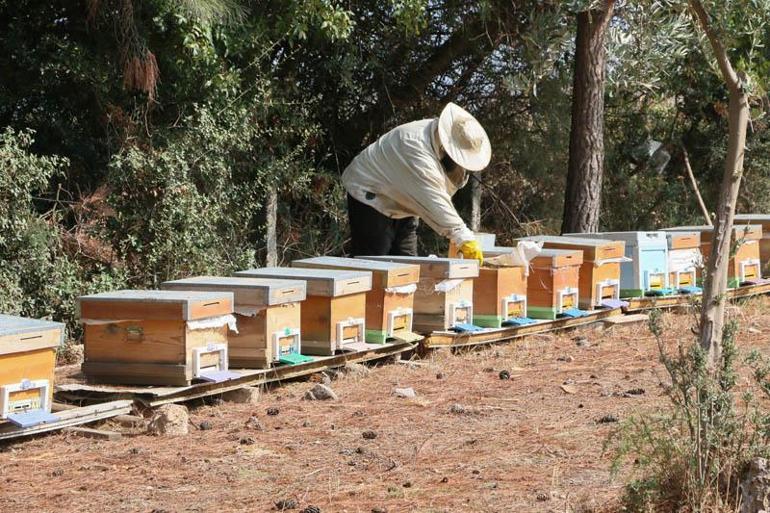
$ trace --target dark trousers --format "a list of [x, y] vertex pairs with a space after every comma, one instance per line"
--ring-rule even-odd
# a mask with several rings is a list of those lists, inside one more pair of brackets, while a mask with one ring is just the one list
[[348, 194], [348, 211], [352, 242], [351, 247], [351, 256], [365, 256], [398, 255], [417, 256], [417, 231], [418, 221], [416, 217], [397, 219], [389, 218], [371, 207], [357, 200]]

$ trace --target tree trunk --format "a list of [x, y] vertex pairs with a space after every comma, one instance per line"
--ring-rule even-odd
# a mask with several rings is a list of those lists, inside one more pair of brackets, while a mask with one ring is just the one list
[[606, 56], [604, 45], [605, 33], [614, 9], [614, 0], [607, 0], [605, 9], [581, 12], [577, 16], [577, 32], [575, 42], [576, 49], [574, 71], [569, 156], [562, 233], [577, 232], [598, 232], [603, 174], [604, 148], [603, 140], [605, 68]]
[[278, 265], [277, 246], [277, 206], [278, 202], [277, 193], [277, 189], [273, 184], [268, 188], [265, 206], [265, 225], [266, 229], [265, 240], [266, 245], [265, 266], [274, 266]]
[[707, 351], [712, 369], [718, 369], [721, 355], [725, 307], [725, 296], [735, 208], [742, 177], [746, 137], [749, 114], [748, 96], [743, 87], [741, 77], [734, 71], [724, 47], [709, 23], [709, 17], [699, 0], [689, 0], [695, 21], [699, 23], [708, 38], [720, 69], [729, 91], [728, 119], [729, 132], [727, 153], [725, 159], [723, 178], [716, 214], [711, 254], [707, 263], [700, 321], [700, 343], [702, 348]]

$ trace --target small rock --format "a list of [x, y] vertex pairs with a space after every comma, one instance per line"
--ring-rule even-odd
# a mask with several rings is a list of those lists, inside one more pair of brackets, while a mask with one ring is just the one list
[[312, 505], [310, 505], [302, 509], [300, 513], [321, 513], [321, 509], [319, 507]]
[[625, 394], [632, 396], [637, 395], [641, 395], [645, 394], [645, 389], [643, 388], [633, 388], [626, 391]]
[[499, 373], [499, 379], [502, 380], [509, 380], [511, 377], [511, 375], [509, 371], [505, 370], [501, 370]]
[[298, 507], [298, 503], [295, 499], [290, 498], [279, 500], [275, 502], [275, 508], [280, 511], [295, 509]]
[[375, 431], [370, 430], [362, 432], [362, 437], [367, 440], [371, 440], [376, 439], [378, 435]]
[[574, 337], [573, 339], [578, 347], [590, 347], [591, 345], [590, 341], [587, 338], [583, 336], [577, 336], [579, 337]]
[[266, 414], [269, 416], [277, 416], [280, 412], [280, 410], [276, 407], [269, 407], [268, 409], [267, 407]]
[[199, 425], [199, 429], [203, 431], [208, 430], [212, 430], [213, 426], [211, 422], [207, 420], [203, 420]]
[[156, 435], [175, 436], [187, 435], [189, 431], [189, 415], [186, 406], [175, 404], [167, 404], [159, 407], [153, 414], [147, 426], [148, 433]]
[[569, 378], [563, 381], [564, 386], [565, 385], [573, 385], [576, 383], [574, 379]]
[[550, 496], [547, 494], [543, 492], [539, 492], [536, 496], [536, 500], [540, 502], [544, 502], [550, 500]]
[[410, 488], [412, 487], [412, 483], [409, 481], [405, 481], [402, 486], [405, 488]]
[[328, 385], [317, 383], [314, 387], [306, 392], [303, 398], [305, 400], [338, 400], [338, 396]]
[[386, 508], [382, 507], [375, 507], [371, 509], [371, 513], [387, 513], [388, 510]]
[[494, 372], [494, 368], [492, 367], [487, 367], [483, 369], [483, 372], [491, 373]]
[[246, 387], [234, 390], [222, 394], [222, 400], [229, 402], [243, 404], [257, 404], [260, 399], [260, 392], [259, 388], [253, 387]]
[[445, 484], [446, 483], [450, 482], [449, 481], [448, 477], [443, 477], [440, 482]]
[[451, 405], [450, 409], [450, 413], [457, 414], [463, 414], [467, 412], [466, 408], [462, 405], [458, 403], [455, 403]]
[[619, 419], [616, 415], [612, 414], [607, 414], [596, 421], [599, 423], [614, 423], [619, 421]]
[[264, 426], [263, 425], [257, 417], [252, 415], [245, 423], [245, 427], [249, 429], [253, 429], [258, 431], [262, 431], [264, 430]]
[[416, 398], [416, 393], [413, 388], [409, 387], [410, 388], [394, 388], [393, 393], [396, 397], [405, 398]]
[[64, 470], [62, 469], [56, 469], [51, 472], [51, 476], [55, 477], [59, 477], [63, 475], [64, 474]]
[[254, 438], [250, 437], [244, 437], [239, 440], [240, 445], [252, 445], [256, 444], [256, 440]]
[[345, 375], [355, 377], [364, 377], [369, 375], [371, 371], [368, 367], [360, 363], [351, 362], [346, 364], [342, 369]]
[[761, 330], [753, 327], [750, 327], [746, 330], [750, 333], [755, 334], [760, 334], [761, 332]]
[[312, 424], [307, 420], [305, 420], [302, 425], [302, 427], [308, 428], [306, 427], [311, 427]]
[[557, 356], [557, 361], [570, 363], [574, 361], [574, 357], [573, 357], [570, 355], [562, 355], [558, 357]]
[[439, 380], [444, 379], [445, 376], [443, 372], [437, 372], [436, 375], [436, 379]]
[[598, 376], [596, 374], [592, 374], [588, 377], [591, 379], [598, 379]]
[[135, 447], [136, 448], [133, 448], [129, 449], [129, 453], [133, 455], [140, 454], [140, 449]]
[[475, 475], [479, 475], [480, 473], [481, 472], [477, 469], [473, 469], [475, 470], [472, 470], [472, 474]]

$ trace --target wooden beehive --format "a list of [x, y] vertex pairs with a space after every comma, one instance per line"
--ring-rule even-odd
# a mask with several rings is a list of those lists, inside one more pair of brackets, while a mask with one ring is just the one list
[[532, 318], [554, 320], [569, 309], [578, 308], [579, 302], [579, 292], [580, 268], [583, 263], [582, 251], [578, 250], [549, 249], [543, 249], [541, 253], [532, 259], [527, 284], [528, 316]]
[[301, 280], [306, 283], [307, 297], [301, 308], [301, 324], [303, 353], [314, 355], [333, 355], [338, 350], [346, 350], [365, 341], [366, 294], [371, 288], [372, 277], [370, 272], [321, 269], [311, 269], [271, 267], [238, 271], [235, 276], [257, 278]]
[[32, 416], [43, 421], [47, 421], [52, 404], [56, 350], [63, 340], [64, 328], [63, 324], [0, 314], [0, 419], [8, 420], [22, 426], [32, 425], [39, 422], [30, 420]]
[[301, 352], [301, 303], [306, 297], [306, 285], [305, 281], [250, 278], [201, 276], [162, 283], [161, 288], [168, 290], [181, 290], [219, 292], [231, 292], [234, 296], [234, 313], [237, 321], [238, 333], [229, 333], [229, 366], [236, 368], [266, 368]]
[[473, 279], [479, 276], [478, 262], [473, 260], [427, 257], [401, 256], [362, 256], [361, 259], [395, 262], [420, 266], [420, 277], [414, 299], [414, 329], [419, 332], [428, 333], [437, 330], [447, 330], [456, 324], [473, 323]]
[[735, 224], [754, 224], [761, 225], [762, 229], [762, 237], [759, 242], [759, 248], [762, 271], [762, 276], [766, 277], [770, 277], [770, 214], [736, 214], [735, 219]]
[[[479, 270], [479, 276], [474, 280], [473, 295], [473, 303], [474, 307], [473, 322], [476, 326], [495, 328], [501, 328], [503, 324], [511, 319], [527, 317], [527, 284], [528, 268], [521, 266], [493, 266], [483, 265]], [[495, 234], [479, 232], [475, 232], [474, 236], [481, 246], [486, 256], [495, 256]], [[459, 251], [454, 243], [450, 243], [448, 254], [449, 259], [459, 257]], [[487, 248], [491, 250], [490, 254], [486, 254]]]
[[[746, 224], [736, 223], [733, 228], [730, 246], [735, 248], [735, 252], [731, 255], [728, 267], [728, 287], [734, 288], [746, 283], [751, 283], [762, 279], [759, 242], [762, 238], [762, 226], [757, 224]], [[700, 247], [704, 260], [708, 260], [711, 254], [713, 237], [713, 226], [683, 226], [666, 229], [666, 232], [699, 232], [701, 237]]]
[[366, 342], [371, 343], [384, 343], [391, 338], [414, 340], [413, 323], [414, 294], [419, 278], [419, 266], [399, 263], [369, 260], [323, 256], [293, 261], [292, 266], [302, 268], [333, 269], [342, 270], [367, 271], [372, 273], [372, 287], [366, 296]]
[[524, 266], [502, 267], [488, 267], [482, 266], [479, 270], [479, 276], [474, 280], [473, 291], [473, 324], [484, 327], [500, 328], [509, 319], [527, 317], [527, 277], [528, 271]]
[[190, 384], [192, 380], [219, 381], [235, 377], [228, 369], [228, 327], [236, 321], [233, 315], [233, 294], [229, 292], [210, 292], [139, 290], [122, 290], [79, 297], [81, 321], [84, 325], [85, 359], [81, 369], [89, 381], [102, 383], [183, 386]]
[[663, 295], [673, 292], [668, 285], [668, 245], [665, 232], [660, 231], [651, 231], [647, 232], [621, 232], [581, 233], [565, 234], [566, 236], [582, 238], [625, 241], [625, 255], [629, 259], [621, 264], [620, 289], [621, 298], [641, 297], [647, 295]]
[[669, 286], [681, 292], [693, 292], [698, 290], [696, 287], [702, 263], [702, 255], [700, 249], [701, 239], [700, 232], [667, 232], [669, 279]]
[[556, 236], [533, 236], [520, 239], [543, 243], [544, 248], [572, 250], [581, 250], [583, 254], [583, 262], [580, 268], [579, 279], [579, 307], [586, 310], [592, 310], [598, 307], [619, 307], [621, 264], [625, 259], [625, 242], [621, 240], [589, 239], [585, 238]]

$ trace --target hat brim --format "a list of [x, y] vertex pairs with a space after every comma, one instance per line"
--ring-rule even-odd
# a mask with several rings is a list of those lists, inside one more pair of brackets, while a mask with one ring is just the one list
[[474, 119], [472, 115], [457, 105], [450, 102], [443, 109], [439, 118], [438, 127], [439, 139], [442, 146], [451, 159], [463, 168], [469, 171], [480, 171], [487, 167], [491, 159], [491, 144], [485, 130], [481, 146], [477, 151], [460, 148], [454, 141], [452, 137], [452, 126], [458, 121], [469, 118]]

